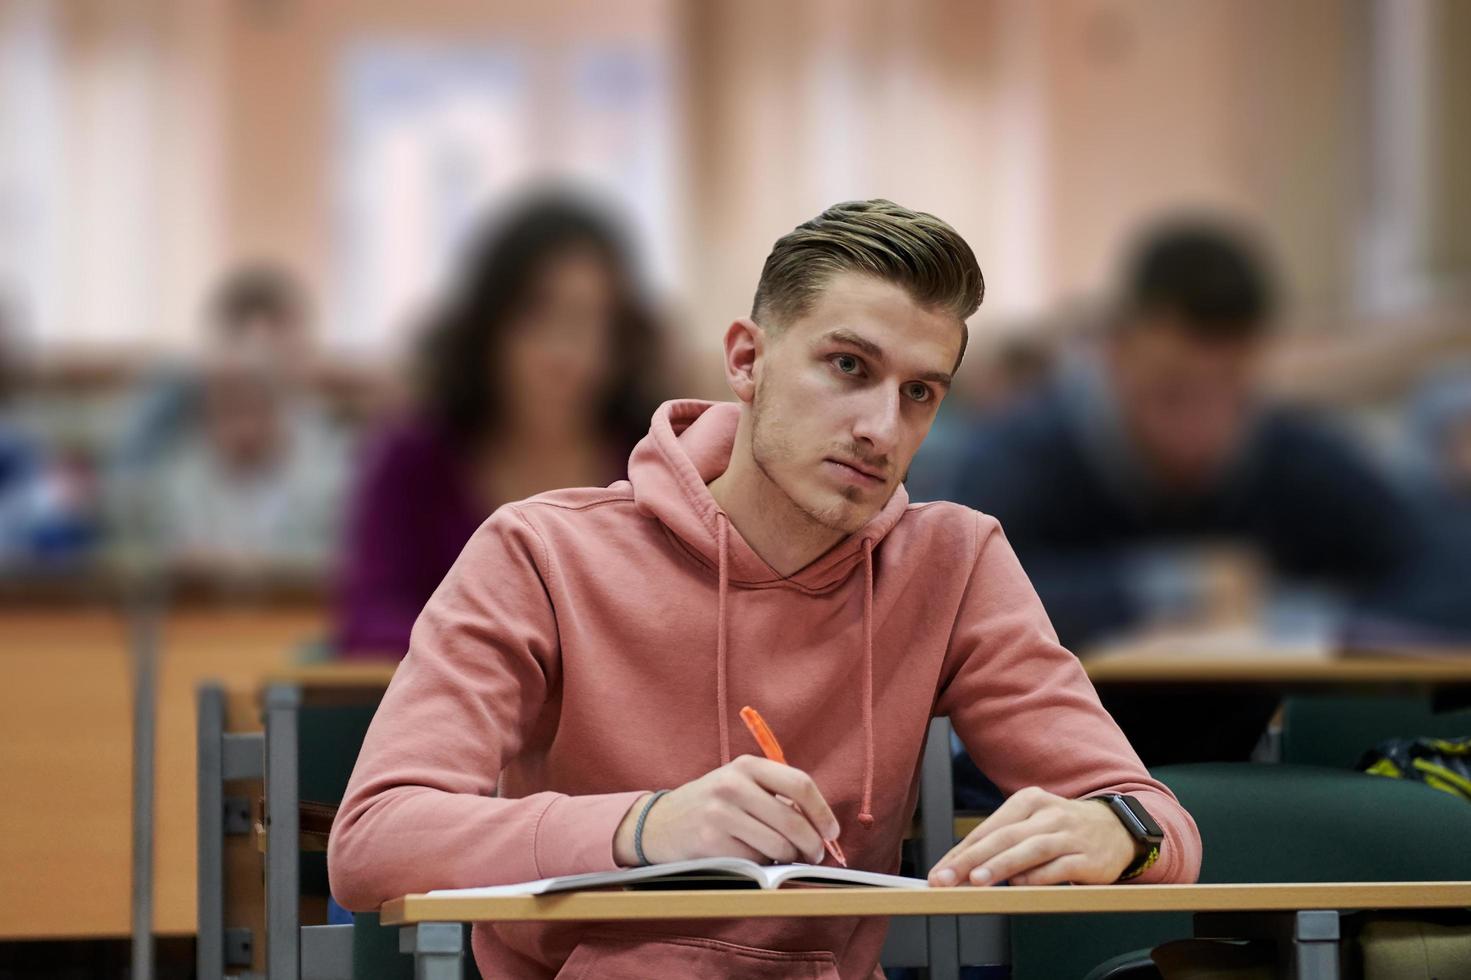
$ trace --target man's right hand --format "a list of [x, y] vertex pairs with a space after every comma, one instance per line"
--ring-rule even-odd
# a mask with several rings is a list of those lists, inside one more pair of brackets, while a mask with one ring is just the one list
[[[762, 863], [821, 862], [824, 854], [823, 838], [837, 839], [840, 825], [810, 776], [798, 769], [755, 756], [745, 755], [664, 795], [649, 811], [643, 830], [643, 850], [649, 862], [658, 863], [705, 857], [741, 857]], [[619, 826], [614, 839], [614, 857], [621, 866], [638, 865], [633, 839], [637, 818], [650, 796], [643, 796], [634, 804]], [[797, 803], [800, 812], [780, 798]]]

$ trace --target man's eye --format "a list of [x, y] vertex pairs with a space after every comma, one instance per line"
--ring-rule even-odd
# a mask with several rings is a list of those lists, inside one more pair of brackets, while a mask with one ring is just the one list
[[838, 354], [833, 359], [833, 363], [840, 371], [846, 374], [854, 374], [858, 373], [860, 366], [860, 362], [855, 356], [846, 354]]
[[906, 385], [908, 397], [917, 402], [924, 402], [929, 400], [930, 396], [930, 389], [925, 385], [917, 382]]

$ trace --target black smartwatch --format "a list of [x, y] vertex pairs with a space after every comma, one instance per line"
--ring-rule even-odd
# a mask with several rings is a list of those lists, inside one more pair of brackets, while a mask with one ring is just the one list
[[1107, 793], [1087, 798], [1107, 803], [1136, 843], [1137, 858], [1120, 877], [1119, 881], [1126, 881], [1140, 875], [1158, 860], [1164, 837], [1163, 831], [1139, 801], [1130, 795]]

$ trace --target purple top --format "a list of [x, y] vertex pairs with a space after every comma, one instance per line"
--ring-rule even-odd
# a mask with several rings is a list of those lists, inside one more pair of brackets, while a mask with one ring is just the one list
[[395, 654], [402, 657], [416, 616], [489, 510], [475, 501], [465, 466], [445, 432], [423, 419], [411, 419], [389, 427], [372, 440], [364, 456], [347, 523], [338, 592], [337, 648], [343, 656]]
[[[411, 629], [418, 615], [473, 533], [493, 510], [477, 500], [462, 454], [442, 428], [420, 416], [391, 425], [369, 443], [351, 501], [338, 580], [336, 644], [339, 655], [350, 657], [393, 655], [401, 658], [407, 650]], [[610, 479], [622, 479], [626, 458], [615, 458]]]

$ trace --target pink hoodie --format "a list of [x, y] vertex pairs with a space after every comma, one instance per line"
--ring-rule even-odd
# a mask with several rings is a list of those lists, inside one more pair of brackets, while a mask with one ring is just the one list
[[[1194, 881], [1202, 854], [1196, 826], [1168, 789], [1151, 778], [1098, 700], [1077, 659], [1058, 644], [1042, 607], [994, 519], [950, 502], [910, 505], [902, 487], [867, 525], [790, 578], [775, 573], [732, 528], [706, 487], [729, 463], [739, 407], [677, 400], [663, 406], [631, 458], [628, 483], [550, 493], [500, 508], [477, 532], [416, 622], [409, 648], [368, 733], [330, 839], [332, 893], [349, 909], [368, 910], [406, 893], [613, 869], [612, 839], [625, 813], [643, 791], [678, 786], [756, 748], [738, 719], [742, 705], [755, 705], [779, 735], [791, 764], [812, 775], [842, 824], [841, 846], [854, 867], [894, 873], [918, 796], [918, 763], [930, 717], [947, 715], [980, 767], [1006, 792], [1034, 784], [1071, 799], [1107, 791], [1136, 794], [1167, 834], [1160, 861], [1138, 881]], [[477, 962], [486, 976], [535, 978], [589, 975], [685, 976], [738, 974], [867, 977], [874, 973], [887, 921], [851, 918], [478, 926], [472, 939]]]

